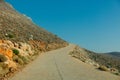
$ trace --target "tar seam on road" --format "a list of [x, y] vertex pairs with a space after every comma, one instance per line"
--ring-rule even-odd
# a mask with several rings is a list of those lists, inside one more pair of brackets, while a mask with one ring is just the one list
[[57, 71], [61, 79], [62, 80], [63, 80], [63, 78], [58, 66], [54, 55], [54, 59], [55, 65], [57, 69]]

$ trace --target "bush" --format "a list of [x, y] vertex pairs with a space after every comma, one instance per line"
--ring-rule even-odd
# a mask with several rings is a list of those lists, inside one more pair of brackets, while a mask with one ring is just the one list
[[114, 74], [119, 76], [120, 74], [120, 73], [114, 73]]
[[21, 65], [28, 64], [30, 61], [30, 59], [26, 56], [27, 57], [19, 55], [14, 55], [13, 57], [13, 61], [14, 61], [19, 64]]
[[19, 64], [22, 65], [24, 64], [23, 60], [19, 57], [16, 55], [13, 56], [13, 61], [14, 61]]
[[10, 34], [7, 34], [6, 37], [10, 38], [14, 38], [14, 35]]
[[16, 61], [19, 57], [17, 55], [13, 55], [12, 59], [14, 60], [12, 61]]
[[20, 65], [23, 65], [24, 63], [22, 59], [20, 58], [18, 58], [17, 61]]
[[27, 56], [26, 57], [24, 56], [20, 56], [20, 57], [24, 63], [24, 64], [28, 64], [30, 60], [29, 60]]
[[15, 55], [18, 55], [19, 54], [19, 50], [15, 49], [12, 50]]
[[5, 55], [1, 54], [0, 55], [0, 62], [4, 62], [8, 60], [7, 59]]

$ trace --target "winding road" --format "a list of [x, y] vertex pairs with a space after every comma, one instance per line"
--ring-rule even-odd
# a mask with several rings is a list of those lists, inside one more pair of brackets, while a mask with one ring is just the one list
[[108, 72], [100, 71], [96, 69], [92, 66], [84, 63], [78, 60], [79, 59], [72, 58], [69, 54], [69, 53], [74, 47], [74, 45], [70, 44], [70, 45], [64, 48], [63, 48], [56, 50], [47, 52], [43, 54], [38, 57], [37, 58], [37, 59], [30, 64], [20, 72], [18, 73], [13, 77], [8, 80], [120, 80], [120, 78], [119, 77]]

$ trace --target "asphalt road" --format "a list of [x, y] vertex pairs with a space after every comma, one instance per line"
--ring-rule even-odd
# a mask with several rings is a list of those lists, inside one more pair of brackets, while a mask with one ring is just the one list
[[69, 54], [69, 53], [73, 48], [75, 46], [70, 44], [68, 47], [63, 48], [56, 50], [48, 52], [45, 53], [41, 55], [34, 61], [25, 68], [20, 72], [15, 75], [15, 76], [8, 80], [120, 80], [120, 78], [119, 77], [108, 72], [100, 71], [96, 69], [92, 66], [84, 63], [76, 59], [71, 57]]

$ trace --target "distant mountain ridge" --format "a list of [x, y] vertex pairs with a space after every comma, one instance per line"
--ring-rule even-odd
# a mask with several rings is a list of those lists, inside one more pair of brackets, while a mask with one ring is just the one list
[[120, 52], [111, 52], [107, 53], [104, 54], [106, 54], [117, 57], [120, 57]]

